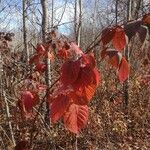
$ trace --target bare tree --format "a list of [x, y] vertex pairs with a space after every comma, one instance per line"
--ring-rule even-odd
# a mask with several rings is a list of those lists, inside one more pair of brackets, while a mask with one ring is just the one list
[[132, 19], [137, 19], [138, 18], [140, 7], [141, 9], [142, 0], [135, 0], [137, 1], [132, 1], [133, 8], [132, 6], [133, 9], [132, 10]]
[[[74, 19], [74, 25], [75, 23], [74, 27], [75, 39], [78, 45], [79, 47], [81, 43], [81, 30], [82, 24], [81, 26], [82, 20], [82, 1], [80, 0], [75, 0], [75, 4]], [[78, 11], [79, 9], [79, 13]]]
[[47, 0], [41, 0], [42, 12], [43, 13], [42, 16], [42, 38], [43, 42], [46, 42], [46, 35], [48, 27], [48, 9], [46, 8], [48, 8], [47, 4]]
[[[138, 19], [138, 16], [140, 8], [142, 1], [143, 0], [138, 0], [136, 1], [132, 0], [128, 0], [127, 3], [127, 21], [133, 20], [134, 19]], [[124, 92], [124, 105], [125, 109], [127, 109], [129, 101], [129, 90], [128, 92], [129, 86], [129, 77], [125, 82], [123, 86]], [[129, 43], [126, 48], [125, 51], [125, 55], [126, 59], [130, 65], [130, 56], [129, 52], [131, 51], [131, 43]]]
[[81, 40], [81, 36], [82, 22], [82, 2], [83, 1], [79, 0], [79, 19], [78, 23], [79, 21], [78, 25], [77, 36], [77, 42], [80, 47]]
[[[129, 82], [129, 78], [128, 78], [123, 85], [124, 97], [124, 108], [127, 109], [128, 105], [129, 101], [128, 103], [129, 99], [129, 94], [128, 90]], [[132, 9], [132, 0], [128, 0], [127, 7], [127, 21], [131, 20], [132, 16], [131, 7]], [[130, 48], [129, 43], [126, 47], [125, 52], [124, 51], [126, 59], [128, 62], [129, 63], [130, 63], [129, 54], [129, 50]]]
[[[42, 39], [45, 44], [46, 42], [46, 34], [48, 31], [47, 32], [48, 28], [48, 1], [46, 0], [41, 0], [42, 12], [43, 13], [42, 16]], [[47, 65], [45, 76], [45, 81], [47, 86], [49, 87], [50, 85], [50, 80], [51, 82], [50, 77], [50, 61], [48, 59], [44, 60], [46, 61], [46, 67]], [[47, 100], [46, 103], [46, 109], [47, 111], [45, 115], [45, 119], [48, 124], [49, 122], [49, 105]], [[48, 95], [46, 98], [48, 99]]]
[[27, 0], [23, 0], [22, 2], [23, 10], [23, 38], [24, 48], [23, 55], [25, 56], [25, 60], [23, 61], [28, 61], [29, 59], [29, 52], [28, 48], [27, 33]]

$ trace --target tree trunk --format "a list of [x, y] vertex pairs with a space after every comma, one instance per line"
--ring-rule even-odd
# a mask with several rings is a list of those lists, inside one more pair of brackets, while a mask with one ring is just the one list
[[[48, 42], [46, 40], [46, 34], [48, 31], [47, 32], [48, 28], [48, 0], [41, 0], [42, 12], [43, 12], [42, 19], [42, 37], [43, 43], [44, 43]], [[46, 66], [47, 66], [45, 74], [45, 80], [47, 87], [49, 87], [51, 83], [49, 82], [51, 81], [50, 76], [50, 62], [48, 58], [46, 58], [45, 63], [46, 61]], [[46, 102], [46, 110], [45, 119], [46, 123], [50, 124], [49, 123], [49, 108], [48, 99], [48, 95], [47, 93]], [[48, 94], [48, 91], [47, 92]]]
[[24, 45], [23, 56], [26, 56], [22, 59], [26, 62], [27, 61], [29, 61], [29, 52], [28, 48], [27, 33], [27, 0], [23, 0], [22, 2], [23, 10], [23, 41]]
[[54, 16], [54, 0], [52, 0], [52, 6], [51, 19], [51, 30], [53, 28]]
[[[97, 25], [97, 3], [98, 5], [97, 0], [93, 0], [93, 6], [94, 4], [93, 9], [93, 19], [92, 32], [92, 41], [94, 41], [93, 44], [94, 46], [95, 44], [96, 33]], [[97, 55], [98, 56], [96, 49], [96, 47], [93, 48], [94, 55], [96, 59], [97, 61], [98, 59]]]
[[[83, 1], [79, 0], [75, 0], [75, 6], [74, 19], [74, 23], [75, 23], [74, 27], [75, 39], [78, 46], [82, 45], [81, 44], [81, 30], [82, 16], [82, 3], [81, 2]], [[79, 12], [78, 14], [78, 10], [79, 8]]]
[[132, 1], [133, 8], [132, 11], [132, 19], [138, 19], [138, 14], [140, 9], [141, 3], [142, 5], [142, 0], [137, 0], [135, 1], [136, 0]]
[[[129, 101], [129, 90], [128, 92], [129, 84], [129, 76], [128, 79], [124, 82], [123, 87], [124, 101], [124, 109], [127, 110]], [[132, 18], [132, 11], [131, 13], [132, 9], [132, 0], [128, 0], [127, 7], [127, 21], [131, 20]], [[124, 52], [126, 60], [127, 60], [129, 65], [130, 65], [129, 50], [130, 52], [130, 46], [129, 43], [126, 47], [125, 52]]]
[[115, 22], [117, 26], [118, 20], [118, 0], [116, 0], [115, 9]]
[[43, 12], [42, 17], [42, 39], [45, 44], [46, 42], [46, 35], [48, 27], [48, 11], [47, 0], [41, 0], [42, 12]]
[[79, 0], [79, 21], [78, 26], [77, 39], [78, 46], [82, 45], [81, 44], [81, 32], [82, 18], [82, 5], [81, 0]]
[[74, 32], [76, 43], [77, 41], [77, 0], [75, 0], [75, 4], [74, 13]]
[[[135, 0], [137, 1], [132, 0], [128, 0], [127, 7], [127, 21], [129, 21], [133, 19], [137, 19], [138, 18], [138, 14], [140, 7], [142, 1], [140, 0]], [[125, 82], [123, 86], [124, 94], [124, 108], [126, 109], [128, 108], [129, 100], [129, 90], [128, 92], [129, 86], [129, 76], [128, 78]], [[130, 65], [130, 59], [129, 52], [131, 51], [131, 47], [130, 43], [129, 43], [126, 48], [125, 50], [125, 54], [126, 60], [127, 60], [129, 65]]]

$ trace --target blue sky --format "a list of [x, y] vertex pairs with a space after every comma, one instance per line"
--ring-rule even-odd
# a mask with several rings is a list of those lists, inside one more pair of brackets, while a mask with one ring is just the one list
[[[0, 6], [0, 30], [13, 30], [18, 27], [21, 26], [22, 20], [22, 1], [20, 0], [1, 0]], [[72, 0], [68, 0], [68, 3], [61, 23], [72, 21], [71, 18], [73, 14], [73, 5], [71, 3], [74, 1]], [[58, 8], [64, 6], [65, 1], [63, 0], [54, 0], [55, 6], [55, 8]], [[90, 8], [92, 4], [92, 0], [84, 0], [83, 7]], [[59, 19], [62, 13], [63, 9], [62, 7], [55, 12], [56, 13], [55, 16], [59, 21]], [[38, 3], [41, 1], [39, 0], [32, 0], [32, 3]], [[36, 11], [36, 15], [39, 16], [40, 16], [39, 11]], [[36, 7], [40, 9], [40, 4]], [[4, 7], [5, 9], [1, 12], [1, 11]], [[29, 18], [31, 15], [32, 14], [29, 14]], [[102, 5], [104, 5], [103, 3]]]
[[[0, 30], [12, 30], [17, 29], [17, 28], [22, 26], [22, 4], [21, 0], [2, 0], [0, 4], [0, 26]], [[56, 1], [56, 0], [55, 1], [55, 7], [58, 8], [63, 6], [64, 4], [63, 0], [57, 0], [57, 4]], [[38, 16], [39, 20], [38, 22], [40, 23], [41, 21], [40, 14], [38, 10], [38, 9], [41, 10], [40, 5], [41, 4], [37, 4], [36, 9], [36, 16]], [[62, 24], [63, 22], [67, 22], [70, 20], [68, 19], [66, 14], [69, 7], [68, 5], [66, 11], [62, 20]], [[57, 18], [59, 19], [63, 10], [63, 8], [59, 8], [61, 9], [56, 9], [58, 10], [54, 12], [57, 14]], [[30, 10], [28, 10], [28, 18], [30, 18], [32, 17], [32, 13], [31, 15]], [[34, 0], [33, 3], [39, 3], [39, 0]], [[28, 21], [29, 26], [30, 25], [30, 21]], [[4, 11], [1, 12], [1, 10], [2, 10]], [[49, 11], [51, 11], [50, 8]], [[32, 10], [32, 7], [31, 8]]]

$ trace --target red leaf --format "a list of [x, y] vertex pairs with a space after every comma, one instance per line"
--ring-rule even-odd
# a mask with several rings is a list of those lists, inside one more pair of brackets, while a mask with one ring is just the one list
[[40, 55], [36, 54], [32, 56], [29, 61], [29, 64], [38, 63], [39, 61], [39, 56]]
[[44, 54], [46, 50], [45, 49], [44, 45], [42, 44], [38, 44], [36, 48], [37, 53], [40, 54]]
[[57, 122], [63, 115], [67, 108], [68, 108], [69, 104], [69, 100], [68, 96], [64, 95], [60, 95], [52, 101], [51, 110], [51, 118], [53, 123]]
[[25, 107], [26, 111], [30, 112], [32, 110], [34, 103], [34, 98], [33, 94], [29, 91], [25, 91], [21, 93], [21, 99]]
[[40, 63], [36, 64], [35, 70], [39, 72], [43, 72], [42, 73], [46, 70], [46, 66], [44, 62], [38, 62]]
[[144, 24], [150, 24], [150, 12], [149, 14], [145, 14], [142, 20]]
[[115, 33], [112, 40], [113, 45], [116, 50], [121, 51], [123, 48], [124, 50], [125, 44], [126, 46], [126, 41], [124, 29], [120, 26], [117, 26], [115, 29]]
[[52, 97], [57, 97], [57, 96], [65, 93], [67, 95], [74, 90], [73, 89], [71, 86], [67, 86], [63, 85], [59, 84], [61, 85], [56, 86], [58, 87], [53, 91]]
[[80, 99], [76, 99], [75, 98], [74, 103], [82, 105], [88, 104], [93, 96], [95, 92], [96, 88], [96, 85], [92, 84], [91, 85], [87, 85], [80, 88], [76, 93], [77, 96], [81, 98]]
[[90, 53], [92, 54], [84, 54], [81, 58], [81, 60], [82, 64], [81, 62], [82, 66], [87, 66], [91, 68], [91, 69], [95, 68], [96, 64], [95, 57], [94, 59], [94, 54]]
[[67, 112], [65, 113], [64, 118], [64, 123], [67, 129], [68, 129], [72, 132], [78, 134], [83, 127], [84, 127], [87, 122], [88, 118], [88, 106], [86, 105], [79, 105], [74, 104], [70, 105], [70, 106]]
[[95, 68], [93, 71], [93, 74], [91, 74], [91, 80], [89, 77], [89, 79], [91, 82], [86, 83], [86, 79], [85, 81], [83, 80], [78, 81], [78, 82], [73, 85], [74, 89], [74, 91], [71, 91], [69, 94], [70, 99], [72, 99], [72, 102], [76, 103], [74, 104], [84, 105], [89, 103], [93, 96], [95, 92], [99, 82], [100, 78], [98, 71]]
[[84, 105], [88, 103], [86, 102], [85, 101], [80, 95], [77, 95], [79, 94], [75, 92], [77, 91], [71, 91], [68, 95], [69, 99], [70, 97], [70, 102], [80, 105]]
[[142, 22], [141, 20], [137, 20], [137, 21], [128, 22], [125, 26], [124, 24], [124, 30], [126, 34], [128, 37], [129, 41], [130, 41], [132, 37], [136, 34], [139, 29], [140, 29]]
[[[112, 54], [114, 55], [110, 54], [111, 55], [112, 55], [109, 60], [109, 62], [113, 67], [118, 68], [121, 62], [122, 58], [122, 54], [118, 52], [116, 53]], [[113, 52], [112, 51], [112, 53], [113, 53]]]
[[64, 59], [68, 59], [70, 55], [69, 51], [65, 49], [62, 49], [58, 50], [58, 52], [57, 56], [60, 58]]
[[21, 142], [17, 143], [16, 147], [15, 145], [15, 150], [29, 150], [28, 147], [28, 141], [19, 141]]
[[93, 96], [95, 92], [96, 88], [96, 85], [92, 84], [90, 85], [88, 85], [80, 87], [78, 90], [74, 90], [72, 93], [72, 91], [67, 95], [70, 97], [70, 101], [76, 104], [81, 105], [87, 105]]
[[71, 84], [76, 81], [77, 78], [80, 70], [80, 62], [78, 61], [66, 61], [63, 65], [61, 69], [62, 74], [61, 77], [61, 81], [64, 85], [68, 85]]
[[28, 91], [23, 91], [21, 94], [21, 98], [20, 105], [22, 108], [21, 109], [26, 117], [30, 117], [31, 116], [33, 107], [38, 103], [39, 99], [38, 95], [36, 93]]
[[96, 69], [92, 69], [89, 67], [83, 67], [82, 69], [81, 67], [77, 80], [76, 81], [73, 85], [73, 87], [77, 89], [78, 88], [80, 88], [81, 86], [90, 85], [88, 84], [93, 84], [98, 85], [98, 82], [99, 74], [100, 73], [96, 72]]
[[81, 97], [81, 102], [79, 99], [75, 100], [75, 104], [76, 103], [84, 105], [82, 104], [88, 104], [91, 99], [92, 98], [99, 83], [100, 77], [99, 73], [96, 68], [92, 69], [91, 69], [88, 67], [84, 67], [83, 69], [82, 67], [77, 80], [73, 85], [74, 89], [77, 96]]
[[123, 57], [120, 64], [118, 72], [118, 74], [120, 82], [123, 82], [128, 78], [129, 72], [130, 71], [129, 66], [125, 58]]
[[102, 37], [101, 37], [103, 45], [105, 45], [109, 43], [112, 39], [115, 33], [115, 32], [114, 28], [111, 28], [109, 27], [105, 29], [102, 31]]

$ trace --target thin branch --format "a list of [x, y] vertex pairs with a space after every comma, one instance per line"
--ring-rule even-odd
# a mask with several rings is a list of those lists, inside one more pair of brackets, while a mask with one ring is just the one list
[[65, 5], [64, 8], [64, 9], [59, 21], [58, 20], [58, 25], [57, 23], [56, 27], [59, 26], [60, 22], [61, 22], [63, 17], [66, 10], [66, 8], [68, 0], [66, 0], [65, 4], [63, 5]]
[[35, 124], [36, 121], [39, 114], [40, 113], [38, 113], [43, 106], [44, 102], [45, 102], [45, 98], [48, 96], [50, 89], [52, 89], [55, 84], [61, 79], [59, 78], [52, 84], [51, 85], [47, 90], [46, 93], [41, 102], [40, 105], [37, 110], [37, 114], [36, 114], [32, 124], [30, 138], [30, 146], [31, 146], [34, 139], [33, 136], [33, 132]]
[[12, 126], [10, 119], [10, 112], [9, 107], [5, 94], [4, 90], [3, 93], [3, 97], [5, 102], [6, 112], [8, 123], [10, 132], [13, 145], [15, 146], [16, 144], [14, 136], [14, 134]]

